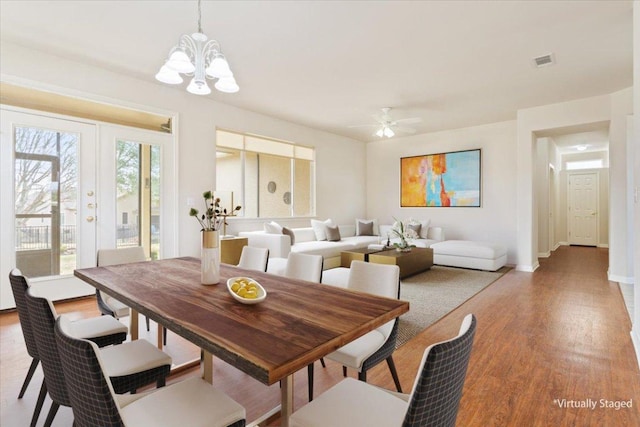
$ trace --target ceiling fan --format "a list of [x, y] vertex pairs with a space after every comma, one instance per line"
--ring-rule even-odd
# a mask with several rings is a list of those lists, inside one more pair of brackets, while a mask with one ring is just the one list
[[408, 124], [414, 124], [421, 123], [422, 119], [418, 117], [411, 118], [395, 119], [391, 117], [390, 112], [392, 108], [390, 107], [381, 108], [382, 114], [376, 114], [372, 115], [373, 119], [377, 122], [376, 124], [356, 125], [348, 126], [349, 128], [364, 127], [374, 127], [378, 128], [374, 135], [381, 138], [384, 137], [390, 138], [395, 136], [396, 132], [400, 132], [410, 134], [414, 134], [417, 130], [410, 127], [402, 126]]

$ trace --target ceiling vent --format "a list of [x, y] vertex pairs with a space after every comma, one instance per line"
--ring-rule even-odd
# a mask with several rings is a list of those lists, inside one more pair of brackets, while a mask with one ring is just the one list
[[533, 60], [535, 66], [539, 68], [542, 67], [549, 66], [555, 64], [555, 60], [553, 54], [542, 55], [544, 56], [535, 57]]

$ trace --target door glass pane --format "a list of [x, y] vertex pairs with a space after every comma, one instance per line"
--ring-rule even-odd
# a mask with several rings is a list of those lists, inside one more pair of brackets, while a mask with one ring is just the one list
[[14, 136], [15, 144], [15, 216], [16, 238], [15, 245], [17, 266], [27, 277], [38, 277], [71, 274], [76, 267], [76, 231], [78, 160], [78, 135], [33, 127], [16, 127]]
[[148, 256], [152, 259], [157, 259], [159, 255], [160, 241], [160, 147], [131, 141], [119, 140], [117, 144], [116, 168], [117, 192], [116, 208], [117, 218], [116, 247], [143, 246]]
[[117, 240], [116, 247], [140, 246], [139, 218], [140, 200], [140, 145], [134, 142], [122, 141], [118, 141], [116, 155], [117, 168], [116, 172], [117, 188], [116, 195], [117, 227], [116, 232]]

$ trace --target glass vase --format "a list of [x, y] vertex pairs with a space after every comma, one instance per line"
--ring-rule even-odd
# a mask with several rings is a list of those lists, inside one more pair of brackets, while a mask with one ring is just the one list
[[209, 285], [218, 284], [220, 281], [220, 259], [219, 236], [219, 231], [208, 231], [204, 230], [202, 234], [201, 261], [201, 283], [204, 285]]

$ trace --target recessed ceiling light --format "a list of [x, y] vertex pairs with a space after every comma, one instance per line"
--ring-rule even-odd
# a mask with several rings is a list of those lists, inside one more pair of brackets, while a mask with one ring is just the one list
[[576, 146], [576, 148], [578, 151], [585, 151], [587, 149], [587, 145], [580, 145]]

